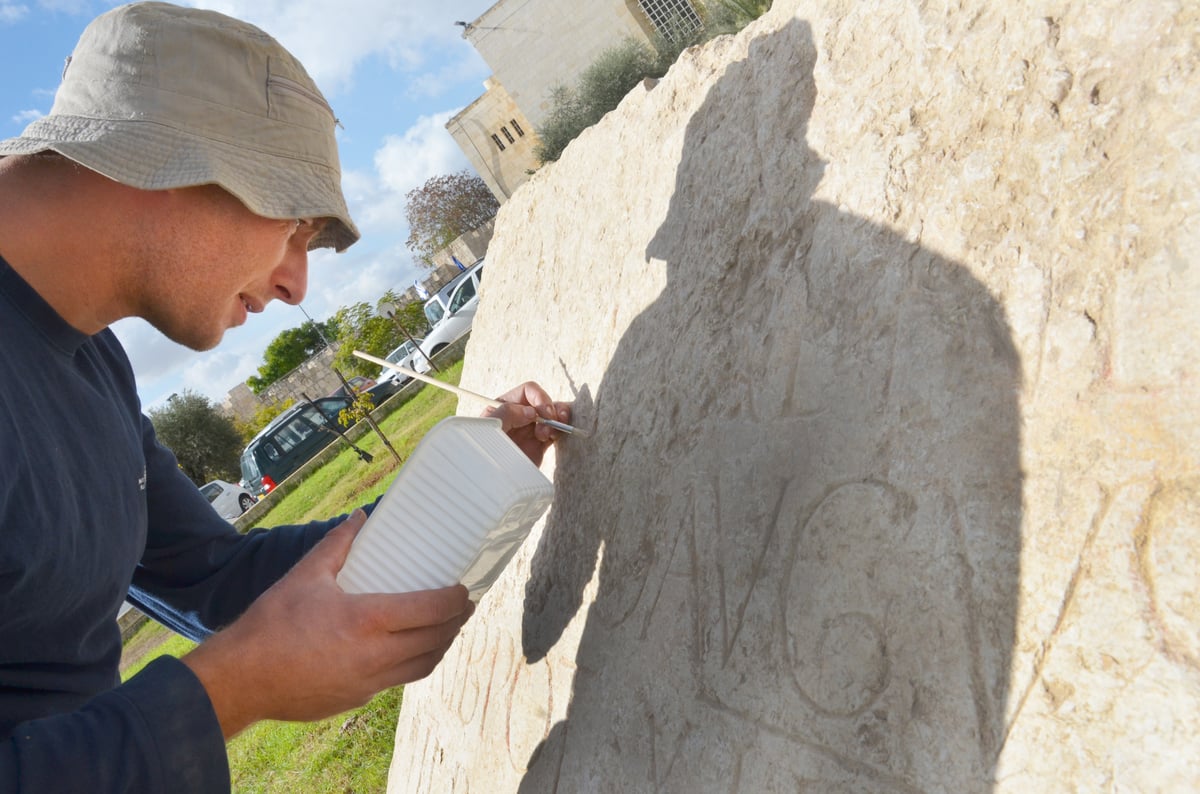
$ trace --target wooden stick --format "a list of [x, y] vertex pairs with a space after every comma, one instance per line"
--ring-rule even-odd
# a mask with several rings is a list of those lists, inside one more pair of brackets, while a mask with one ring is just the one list
[[[483, 402], [490, 407], [501, 408], [505, 403], [436, 379], [361, 351], [353, 349], [352, 354], [363, 359], [380, 365], [387, 369], [393, 369], [409, 377], [453, 393], [460, 396], [472, 398]], [[560, 422], [536, 416], [535, 421], [549, 426], [569, 434], [575, 434], [586, 435], [573, 426]]]

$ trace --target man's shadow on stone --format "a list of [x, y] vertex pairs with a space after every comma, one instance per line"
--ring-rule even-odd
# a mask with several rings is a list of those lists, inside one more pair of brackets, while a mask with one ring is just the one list
[[[1018, 404], [1020, 365], [1002, 309], [966, 269], [881, 227], [811, 198], [826, 166], [803, 142], [816, 94], [811, 74], [816, 53], [808, 25], [798, 20], [751, 43], [749, 58], [729, 66], [689, 123], [670, 211], [645, 253], [667, 263], [668, 286], [624, 334], [590, 406], [576, 405], [579, 421], [595, 423], [592, 438], [562, 444], [556, 470], [556, 502], [532, 562], [523, 623], [523, 651], [532, 662], [545, 656], [580, 606], [598, 563], [598, 587], [578, 650], [570, 708], [531, 758], [521, 791], [956, 791], [988, 791], [1002, 743], [1016, 615], [1021, 514]], [[788, 73], [796, 75], [783, 93], [770, 91]]]

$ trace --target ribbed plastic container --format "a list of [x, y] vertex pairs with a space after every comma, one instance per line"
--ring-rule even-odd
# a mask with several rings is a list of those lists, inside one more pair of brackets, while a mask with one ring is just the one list
[[422, 439], [358, 534], [337, 580], [345, 591], [355, 593], [397, 593], [464, 584], [476, 602], [488, 590], [553, 499], [553, 485], [504, 433], [499, 419], [452, 416], [441, 421]]

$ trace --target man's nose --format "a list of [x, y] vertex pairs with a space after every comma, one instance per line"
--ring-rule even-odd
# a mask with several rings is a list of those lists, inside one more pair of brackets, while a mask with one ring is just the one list
[[306, 295], [308, 262], [307, 257], [307, 250], [298, 246], [290, 246], [284, 259], [273, 273], [273, 288], [277, 297], [284, 302], [293, 305], [300, 304]]

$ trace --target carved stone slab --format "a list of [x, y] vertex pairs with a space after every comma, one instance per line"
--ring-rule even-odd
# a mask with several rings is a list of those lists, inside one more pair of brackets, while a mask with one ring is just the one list
[[1020, 6], [776, 1], [771, 13], [742, 33], [688, 52], [659, 84], [640, 88], [514, 195], [500, 213], [462, 385], [490, 394], [532, 377], [575, 404], [575, 421], [593, 436], [564, 439], [551, 461], [557, 500], [432, 678], [406, 689], [390, 783], [391, 792], [923, 792], [1188, 791], [1200, 788], [1200, 228], [1200, 27], [1187, 5], [1105, 2], [1062, 7], [1049, 17]]

